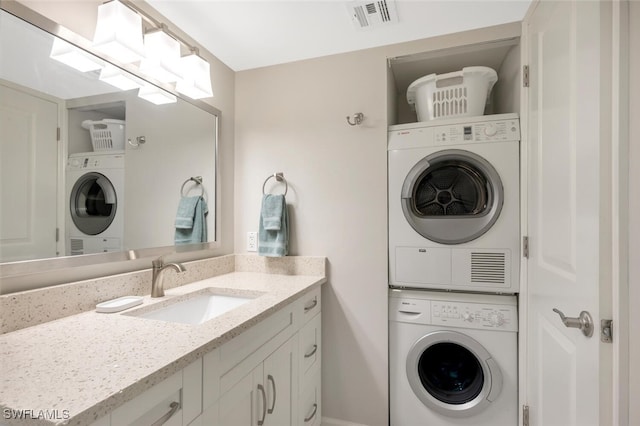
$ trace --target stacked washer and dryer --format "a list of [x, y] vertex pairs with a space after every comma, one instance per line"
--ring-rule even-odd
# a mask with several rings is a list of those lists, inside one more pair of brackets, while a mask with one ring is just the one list
[[518, 320], [516, 295], [519, 289], [519, 196], [520, 132], [518, 114], [493, 115], [445, 119], [390, 126], [388, 136], [389, 298], [390, 426], [436, 425], [441, 426], [515, 426], [518, 420], [517, 401], [517, 332]]
[[125, 154], [124, 147], [124, 138], [125, 124], [123, 120], [105, 119], [98, 121], [87, 120], [81, 124], [85, 129], [89, 130], [94, 151], [70, 154], [66, 166], [66, 193], [68, 202], [66, 219], [67, 233], [66, 255], [77, 255], [123, 251], [124, 225]]

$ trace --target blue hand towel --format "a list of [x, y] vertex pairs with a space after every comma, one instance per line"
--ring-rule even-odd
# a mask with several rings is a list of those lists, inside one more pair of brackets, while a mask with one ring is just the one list
[[286, 256], [288, 254], [289, 232], [289, 227], [286, 201], [284, 195], [280, 195], [264, 194], [262, 201], [261, 216], [259, 221], [258, 244], [258, 254], [263, 256], [276, 257]]
[[207, 242], [207, 230], [206, 217], [208, 213], [208, 207], [205, 200], [200, 196], [194, 197], [183, 197], [180, 202], [178, 208], [175, 225], [176, 229], [175, 234], [175, 245]]

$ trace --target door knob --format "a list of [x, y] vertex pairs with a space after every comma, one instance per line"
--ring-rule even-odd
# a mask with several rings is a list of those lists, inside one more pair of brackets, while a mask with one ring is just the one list
[[592, 318], [589, 312], [585, 311], [580, 312], [579, 317], [571, 318], [573, 317], [566, 317], [563, 312], [556, 308], [552, 310], [559, 315], [564, 325], [569, 328], [577, 328], [581, 330], [583, 334], [587, 337], [592, 337], [594, 328]]

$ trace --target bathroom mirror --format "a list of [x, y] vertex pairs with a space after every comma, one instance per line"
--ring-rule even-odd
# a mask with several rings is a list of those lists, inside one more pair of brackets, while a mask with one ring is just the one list
[[[216, 247], [216, 181], [218, 120], [220, 112], [207, 103], [180, 96], [173, 88], [143, 76], [133, 66], [119, 64], [98, 55], [88, 41], [18, 3], [0, 1], [0, 228], [0, 294], [17, 291], [16, 286], [7, 287], [10, 278], [48, 274], [52, 271], [117, 262], [129, 262], [145, 257], [210, 249]], [[208, 204], [207, 226], [208, 238], [202, 243], [174, 246], [174, 222], [181, 197], [202, 195]], [[173, 99], [171, 103], [157, 105], [138, 96], [138, 89], [122, 90], [105, 82], [106, 67], [136, 83]], [[82, 54], [100, 65], [99, 69], [80, 71], [52, 58], [74, 47], [82, 47]], [[105, 227], [81, 226], [81, 215], [86, 221], [107, 220]], [[78, 189], [82, 179], [89, 179], [84, 189]], [[132, 264], [120, 270], [141, 268]]]

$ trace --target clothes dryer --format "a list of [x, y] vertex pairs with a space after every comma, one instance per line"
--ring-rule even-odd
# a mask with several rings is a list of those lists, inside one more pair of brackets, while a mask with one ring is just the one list
[[517, 347], [517, 317], [516, 296], [488, 294], [469, 294], [450, 292], [399, 290], [389, 290], [390, 426], [436, 425], [441, 426], [515, 426], [518, 420]]
[[520, 154], [519, 148], [520, 132], [518, 114], [495, 115], [390, 126], [388, 144], [389, 282], [390, 287], [439, 289], [480, 292], [517, 293], [519, 288], [520, 208], [519, 186]]
[[68, 230], [66, 255], [73, 255], [119, 251], [123, 251], [124, 217], [124, 191], [125, 159], [123, 151], [116, 152], [112, 151], [103, 153], [99, 152], [81, 153], [70, 155], [66, 165], [67, 197], [68, 203], [66, 223]]

